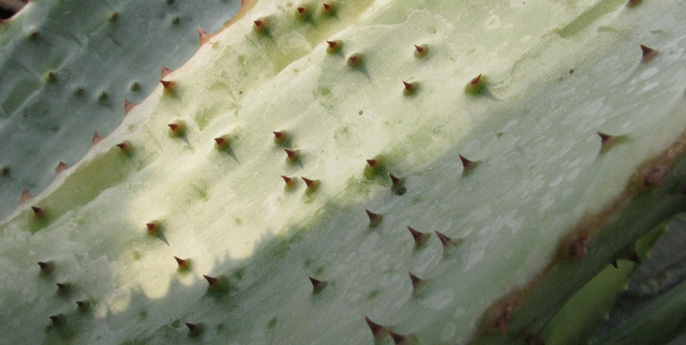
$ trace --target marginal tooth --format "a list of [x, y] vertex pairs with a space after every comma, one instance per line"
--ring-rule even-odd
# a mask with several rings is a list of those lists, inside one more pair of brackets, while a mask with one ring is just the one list
[[412, 235], [414, 239], [415, 243], [415, 247], [419, 247], [425, 244], [426, 242], [430, 237], [430, 233], [424, 233], [420, 232], [409, 226], [407, 226], [408, 229]]
[[372, 321], [369, 317], [365, 316], [365, 320], [368, 326], [372, 332], [373, 336], [377, 339], [383, 338], [385, 336], [389, 333], [389, 329], [386, 327], [380, 325]]
[[325, 288], [328, 283], [327, 281], [323, 280], [319, 280], [312, 277], [309, 277], [309, 279], [313, 286], [313, 293], [316, 294], [318, 293]]
[[374, 226], [378, 225], [381, 221], [383, 217], [383, 215], [372, 212], [368, 210], [365, 210], [369, 218], [370, 224], [370, 226]]

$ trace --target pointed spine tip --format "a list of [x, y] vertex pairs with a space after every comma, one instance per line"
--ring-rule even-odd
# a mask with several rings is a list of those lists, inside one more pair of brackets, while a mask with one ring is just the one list
[[194, 323], [184, 322], [187, 327], [189, 331], [188, 333], [190, 337], [193, 337], [199, 335], [203, 330], [203, 325], [199, 323]]
[[203, 29], [202, 27], [198, 26], [199, 37], [200, 43], [201, 46], [208, 42], [213, 36], [214, 35], [210, 33]]
[[158, 221], [153, 221], [146, 223], [147, 234], [155, 236], [160, 230], [161, 228], [161, 223]]
[[303, 20], [308, 18], [310, 13], [309, 8], [307, 5], [301, 5], [296, 8], [296, 15], [299, 19]]
[[50, 316], [50, 317], [52, 324], [56, 326], [60, 326], [66, 322], [66, 316], [63, 314], [59, 314]]
[[93, 136], [92, 139], [92, 143], [91, 147], [92, 147], [99, 143], [103, 138], [101, 137], [97, 131], [95, 131]]
[[286, 154], [289, 161], [296, 161], [300, 156], [300, 151], [298, 150], [283, 149]]
[[478, 76], [470, 80], [470, 81], [465, 87], [465, 92], [469, 94], [474, 95], [480, 94], [484, 92], [486, 88], [486, 80], [485, 76], [482, 75], [484, 74], [479, 74]]
[[340, 40], [334, 40], [332, 41], [326, 41], [328, 45], [327, 49], [327, 53], [332, 54], [334, 54], [340, 51], [343, 45], [343, 42]]
[[366, 209], [365, 210], [365, 211], [369, 219], [369, 222], [370, 226], [374, 226], [379, 224], [382, 218], [382, 215], [377, 213], [372, 212]]
[[121, 152], [126, 153], [128, 154], [130, 151], [132, 147], [131, 143], [129, 141], [125, 141], [116, 145], [120, 150]]
[[394, 344], [399, 345], [403, 344], [404, 345], [407, 339], [407, 337], [403, 335], [398, 334], [392, 331], [389, 331], [389, 333], [394, 342]]
[[307, 190], [310, 192], [314, 191], [318, 189], [320, 185], [320, 181], [318, 180], [313, 179], [309, 179], [305, 177], [301, 177], [302, 179], [305, 183], [307, 187]]
[[365, 320], [372, 333], [375, 338], [380, 338], [386, 335], [386, 333], [387, 335], [389, 330], [385, 327], [378, 324], [373, 321], [367, 316], [365, 316]]
[[404, 88], [403, 91], [405, 95], [410, 95], [415, 94], [418, 88], [418, 83], [416, 82], [409, 82], [403, 81]]
[[296, 185], [297, 179], [283, 175], [281, 175], [281, 178], [284, 180], [286, 188], [292, 188]]
[[469, 173], [472, 170], [476, 167], [477, 163], [477, 162], [468, 159], [463, 156], [463, 155], [460, 154], [458, 155], [461, 161], [463, 168], [463, 174]]
[[66, 163], [65, 163], [61, 161], [58, 164], [57, 168], [57, 172], [58, 174], [70, 168], [69, 167]]
[[24, 203], [28, 200], [34, 197], [35, 196], [31, 194], [27, 188], [24, 188], [21, 195], [20, 204], [23, 203]]
[[45, 261], [43, 262], [38, 262], [38, 264], [40, 267], [41, 273], [46, 274], [48, 274], [52, 272], [54, 268], [54, 263], [51, 261]]
[[658, 55], [658, 51], [644, 45], [640, 45], [640, 47], [642, 51], [642, 56], [641, 63], [646, 63], [652, 60]]
[[58, 288], [58, 293], [62, 294], [66, 294], [70, 292], [71, 288], [71, 284], [69, 283], [56, 283], [56, 284]]
[[269, 23], [269, 18], [267, 17], [263, 17], [254, 21], [254, 31], [259, 34], [263, 34], [267, 32], [268, 27]]
[[347, 60], [347, 62], [348, 66], [353, 67], [357, 67], [361, 65], [362, 61], [362, 55], [358, 53], [356, 53], [351, 55], [350, 55]]
[[324, 14], [333, 14], [333, 13], [335, 10], [335, 3], [331, 1], [329, 2], [324, 2], [323, 5], [323, 10]]
[[230, 144], [231, 140], [230, 136], [226, 135], [225, 135], [215, 138], [214, 137], [215, 144], [215, 148], [219, 150], [223, 150], [227, 148]]
[[415, 246], [418, 247], [424, 245], [429, 238], [430, 237], [430, 233], [424, 233], [420, 232], [413, 228], [409, 226], [407, 226], [408, 229], [413, 237], [413, 238], [415, 242]]
[[459, 244], [459, 241], [452, 238], [438, 231], [435, 231], [435, 232], [442, 244], [444, 249], [444, 253], [446, 253]]
[[612, 266], [616, 269], [618, 269], [618, 264], [617, 260], [613, 260], [611, 263]]
[[184, 270], [188, 270], [190, 266], [190, 259], [183, 259], [176, 256], [174, 256], [175, 261], [176, 261], [178, 266], [178, 270], [182, 271]]
[[138, 105], [138, 104], [133, 103], [127, 99], [124, 99], [124, 115], [128, 115], [130, 111]]
[[220, 280], [218, 278], [207, 275], [203, 275], [203, 276], [207, 281], [210, 287], [215, 287], [219, 285], [220, 284]]
[[601, 139], [601, 153], [607, 152], [617, 141], [618, 137], [614, 136], [601, 132], [597, 132], [598, 135]]
[[419, 58], [425, 57], [428, 53], [429, 52], [429, 48], [427, 44], [424, 44], [420, 45], [414, 45], [415, 49], [415, 56]]
[[380, 160], [378, 159], [367, 159], [366, 161], [369, 167], [373, 168], [377, 168], [380, 164]]
[[286, 131], [275, 131], [273, 132], [274, 136], [274, 141], [276, 144], [280, 144], [285, 142], [288, 136]]
[[176, 83], [173, 81], [160, 80], [160, 82], [163, 86], [164, 91], [167, 93], [171, 92], [175, 89]]
[[171, 137], [179, 137], [185, 134], [186, 129], [186, 125], [185, 122], [181, 121], [177, 121], [175, 122], [167, 125], [170, 129], [169, 133]]
[[328, 282], [324, 280], [319, 280], [314, 278], [310, 276], [309, 279], [313, 287], [313, 293], [318, 293], [323, 290], [326, 286]]
[[90, 301], [86, 300], [81, 300], [83, 301], [78, 301], [74, 302], [77, 304], [77, 309], [82, 312], [88, 311], [90, 307]]
[[34, 215], [34, 219], [38, 220], [44, 217], [46, 212], [45, 213], [45, 209], [40, 207], [34, 206], [31, 207]]
[[173, 72], [173, 70], [164, 65], [162, 65], [161, 72], [161, 79], [165, 78], [167, 76], [171, 73]]
[[414, 290], [416, 291], [420, 289], [424, 286], [425, 282], [423, 279], [421, 279], [415, 275], [411, 272], [408, 272]]

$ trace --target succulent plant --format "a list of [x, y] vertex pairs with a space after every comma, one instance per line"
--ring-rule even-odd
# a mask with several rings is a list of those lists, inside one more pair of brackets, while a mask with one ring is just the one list
[[[241, 344], [553, 344], [570, 332], [566, 320], [579, 320], [580, 327], [597, 326], [663, 229], [664, 222], [686, 209], [686, 110], [686, 56], [683, 49], [686, 9], [677, 1], [584, 0], [573, 3], [535, 0], [487, 4], [482, 1], [327, 1], [294, 3], [266, 0], [244, 3], [236, 19], [216, 34], [200, 30], [201, 47], [185, 65], [163, 76], [154, 92], [138, 105], [128, 104], [122, 125], [93, 146], [77, 164], [64, 168], [45, 191], [25, 199], [0, 225], [0, 295], [2, 334], [9, 343], [167, 344], [199, 342]], [[671, 321], [659, 323], [666, 343], [683, 328], [672, 315], [684, 315], [683, 287], [676, 287], [649, 312]], [[58, 72], [35, 89], [64, 93], [76, 82]], [[24, 33], [8, 23], [0, 40], [14, 41]], [[609, 333], [595, 341], [620, 342], [627, 334]], [[654, 330], [633, 326], [651, 342]], [[40, 143], [51, 158], [61, 148]], [[577, 342], [587, 342], [593, 333], [583, 331]], [[119, 61], [121, 72], [136, 61]]]

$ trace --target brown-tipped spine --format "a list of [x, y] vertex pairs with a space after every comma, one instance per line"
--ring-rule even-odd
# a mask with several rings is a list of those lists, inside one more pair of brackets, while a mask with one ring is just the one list
[[335, 11], [335, 2], [331, 1], [329, 1], [323, 3], [323, 13], [327, 15], [332, 15]]
[[167, 125], [170, 129], [170, 133], [169, 131], [170, 136], [175, 137], [179, 137], [185, 134], [186, 129], [186, 125], [185, 122], [181, 121], [177, 121], [175, 122]]
[[320, 181], [318, 180], [313, 179], [309, 179], [305, 177], [301, 177], [302, 179], [305, 183], [307, 187], [307, 192], [312, 192], [316, 191], [319, 187], [320, 185]]
[[309, 6], [304, 4], [299, 6], [296, 9], [296, 15], [298, 19], [304, 20], [308, 18], [310, 14]]
[[131, 152], [132, 146], [130, 142], [129, 141], [125, 141], [115, 145], [122, 151], [120, 152], [127, 154]]
[[328, 283], [327, 281], [323, 280], [319, 280], [312, 277], [309, 277], [309, 279], [313, 287], [313, 294], [317, 294], [318, 293], [324, 289]]
[[474, 95], [480, 94], [484, 92], [486, 88], [486, 77], [481, 74], [479, 74], [479, 75], [471, 80], [470, 81], [465, 87], [465, 92], [469, 94]]
[[448, 253], [450, 251], [460, 243], [462, 241], [456, 240], [438, 231], [435, 231], [435, 232], [442, 244], [444, 249], [444, 253]]
[[24, 188], [20, 199], [20, 204], [23, 203], [24, 203], [28, 200], [34, 197], [34, 195], [30, 193], [28, 189], [26, 188]]
[[430, 237], [430, 233], [424, 233], [420, 232], [413, 228], [409, 226], [407, 226], [408, 229], [413, 237], [415, 244], [416, 248], [424, 245]]
[[78, 301], [76, 302], [77, 306], [77, 309], [81, 312], [85, 312], [89, 310], [90, 308], [90, 301], [86, 300], [81, 300], [83, 301]]
[[300, 152], [301, 151], [297, 150], [284, 149], [285, 152], [287, 156], [287, 159], [292, 162], [297, 161], [300, 156]]
[[71, 290], [72, 287], [70, 283], [56, 283], [56, 284], [58, 288], [58, 293], [63, 295], [68, 294]]
[[641, 63], [646, 63], [652, 60], [658, 55], [658, 51], [644, 45], [640, 45], [640, 47], [642, 51], [642, 56]]
[[600, 132], [596, 132], [601, 139], [601, 153], [603, 153], [610, 149], [617, 141], [618, 137], [610, 135], [605, 133]]
[[629, 7], [633, 7], [638, 5], [643, 1], [641, 0], [628, 0], [626, 6]]
[[39, 220], [43, 218], [44, 217], [46, 212], [44, 208], [38, 207], [36, 206], [32, 206], [31, 208], [33, 212], [34, 216], [34, 219]]
[[362, 54], [356, 53], [351, 55], [350, 55], [347, 60], [347, 62], [348, 66], [353, 67], [357, 67], [361, 65], [362, 63]]
[[162, 65], [161, 72], [161, 79], [163, 79], [168, 75], [173, 72], [173, 70], [164, 65]]
[[54, 269], [54, 263], [51, 261], [46, 261], [42, 262], [38, 262], [42, 274], [47, 274], [51, 273]]
[[66, 321], [66, 316], [63, 314], [56, 314], [58, 315], [54, 315], [50, 316], [51, 321], [54, 326], [59, 326], [63, 325]]
[[253, 22], [254, 24], [254, 31], [259, 34], [263, 34], [268, 32], [269, 20], [269, 18], [265, 17], [257, 19]]
[[368, 210], [365, 210], [366, 213], [369, 219], [369, 224], [370, 226], [374, 226], [378, 225], [381, 221], [383, 216], [380, 214], [372, 212]]
[[203, 276], [207, 281], [210, 287], [216, 287], [220, 285], [220, 279], [218, 278], [207, 275], [203, 275]]
[[412, 283], [413, 289], [416, 292], [422, 288], [425, 284], [425, 280], [421, 279], [415, 275], [411, 272], [408, 272]]
[[379, 339], [383, 337], [389, 333], [389, 329], [374, 322], [367, 316], [365, 316], [365, 320], [373, 335], [376, 339]]
[[297, 179], [283, 175], [281, 175], [281, 176], [285, 183], [285, 187], [288, 189], [292, 188], [296, 185]]
[[188, 334], [191, 338], [197, 336], [202, 333], [203, 329], [203, 325], [200, 323], [193, 323], [185, 322], [185, 324], [189, 330]]
[[429, 48], [427, 44], [424, 44], [420, 45], [414, 45], [415, 49], [415, 56], [419, 58], [425, 57], [428, 53], [429, 52]]
[[334, 40], [332, 41], [327, 41], [328, 46], [327, 49], [327, 53], [332, 54], [334, 54], [340, 51], [343, 45], [343, 42], [340, 40]]
[[214, 137], [215, 144], [215, 148], [219, 150], [223, 150], [229, 147], [231, 140], [230, 136], [226, 135], [225, 135], [215, 138]]
[[182, 259], [176, 256], [174, 256], [174, 258], [176, 261], [178, 266], [178, 270], [181, 271], [186, 271], [190, 269], [191, 260], [189, 259]]
[[154, 236], [158, 234], [161, 229], [161, 223], [157, 220], [146, 223], [147, 234]]
[[392, 331], [389, 331], [389, 333], [394, 342], [394, 344], [399, 345], [404, 345], [408, 343], [408, 337], [403, 335], [398, 334]]
[[173, 81], [160, 80], [160, 82], [163, 86], [164, 90], [165, 93], [169, 93], [174, 91], [176, 85], [177, 84]]
[[66, 163], [65, 163], [61, 161], [58, 164], [57, 168], [57, 172], [58, 174], [70, 168], [69, 167]]
[[274, 133], [273, 131], [274, 137], [274, 141], [276, 144], [280, 144], [285, 142], [286, 141], [288, 136], [286, 131], [275, 131]]
[[203, 27], [198, 26], [199, 37], [200, 43], [201, 46], [208, 42], [212, 37], [214, 35], [201, 28]]
[[466, 158], [463, 155], [459, 154], [459, 157], [463, 166], [463, 174], [466, 174], [470, 172], [475, 168], [478, 163], [478, 162], [473, 161]]
[[99, 134], [97, 131], [95, 131], [92, 140], [92, 145], [91, 147], [95, 146], [98, 143], [103, 139]]
[[404, 94], [409, 96], [415, 94], [418, 88], [419, 84], [416, 82], [407, 82], [403, 81], [404, 88], [403, 91]]

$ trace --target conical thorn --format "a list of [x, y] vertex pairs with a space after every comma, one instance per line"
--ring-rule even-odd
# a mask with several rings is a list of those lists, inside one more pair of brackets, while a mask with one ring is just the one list
[[424, 44], [420, 45], [414, 45], [415, 49], [415, 56], [420, 58], [425, 56], [428, 54], [429, 50], [429, 49], [428, 45]]
[[231, 137], [227, 135], [224, 135], [213, 139], [215, 142], [215, 148], [219, 150], [223, 150], [227, 148], [230, 145], [231, 141]]
[[281, 176], [284, 181], [286, 185], [286, 188], [292, 188], [296, 185], [297, 179], [283, 175], [281, 175]]
[[442, 244], [444, 249], [444, 253], [448, 252], [458, 245], [461, 241], [457, 240], [454, 239], [438, 231], [435, 231], [435, 232]]
[[478, 163], [478, 162], [473, 161], [466, 158], [463, 155], [459, 154], [459, 157], [463, 166], [463, 174], [469, 173], [469, 172], [475, 168]]
[[58, 164], [57, 170], [57, 174], [58, 174], [70, 168], [69, 167], [66, 163], [65, 163], [61, 161]]
[[407, 226], [408, 229], [413, 237], [413, 238], [415, 242], [415, 246], [418, 247], [424, 245], [426, 242], [430, 237], [430, 233], [424, 233], [420, 232], [409, 226]]
[[155, 236], [160, 231], [161, 227], [161, 223], [158, 221], [152, 221], [147, 223], [146, 222], [147, 233], [150, 235]]
[[66, 322], [66, 318], [64, 314], [56, 314], [58, 315], [54, 315], [50, 316], [51, 322], [52, 320], [53, 325], [58, 326], [59, 326], [65, 323]]
[[642, 51], [642, 56], [641, 63], [646, 63], [652, 60], [658, 55], [658, 51], [644, 45], [640, 45], [640, 47]]
[[160, 82], [163, 86], [165, 92], [168, 93], [172, 92], [175, 89], [176, 83], [173, 81], [160, 80]]
[[274, 133], [273, 131], [274, 137], [274, 142], [278, 144], [280, 144], [287, 140], [287, 132], [285, 131], [275, 131]]
[[328, 46], [327, 49], [327, 53], [332, 54], [337, 53], [342, 48], [343, 44], [344, 43], [340, 40], [334, 40], [332, 41], [327, 41]]
[[412, 283], [413, 289], [416, 291], [420, 289], [424, 286], [425, 282], [424, 280], [419, 278], [411, 272], [408, 272]]
[[212, 38], [213, 34], [209, 33], [202, 28], [203, 27], [198, 26], [199, 35], [200, 43], [201, 46], [207, 42]]
[[297, 160], [298, 159], [300, 155], [300, 151], [298, 150], [283, 149], [286, 152], [288, 160], [293, 161]]
[[368, 326], [372, 332], [373, 336], [378, 339], [383, 337], [389, 333], [389, 329], [374, 322], [367, 316], [365, 316], [365, 320]]
[[43, 262], [38, 262], [42, 274], [48, 274], [52, 272], [54, 268], [54, 263], [51, 261], [47, 261]]
[[98, 143], [103, 139], [99, 134], [97, 131], [95, 131], [92, 140], [92, 145], [91, 147], [95, 146]]
[[174, 256], [174, 258], [176, 261], [178, 266], [178, 270], [188, 270], [190, 266], [190, 259], [182, 259], [176, 256]]
[[28, 200], [34, 197], [34, 195], [30, 193], [28, 189], [26, 188], [24, 188], [20, 199], [20, 204], [23, 203], [24, 203]]
[[78, 311], [84, 312], [87, 311], [90, 307], [90, 301], [86, 300], [81, 300], [83, 301], [76, 301]]
[[161, 79], [163, 79], [168, 75], [173, 72], [173, 70], [164, 65], [162, 65], [161, 72]]
[[185, 322], [185, 324], [189, 330], [189, 336], [193, 337], [199, 335], [203, 330], [203, 325], [199, 323], [193, 323]]
[[379, 224], [382, 218], [382, 215], [380, 214], [375, 213], [368, 210], [365, 210], [370, 222], [370, 226], [375, 226]]
[[362, 55], [358, 53], [356, 53], [351, 55], [350, 55], [347, 60], [347, 62], [348, 66], [352, 67], [356, 67], [362, 64]]
[[220, 280], [217, 278], [211, 276], [205, 275], [202, 276], [207, 280], [207, 281], [210, 287], [214, 287], [219, 285], [220, 284]]
[[309, 179], [305, 177], [301, 177], [302, 179], [305, 183], [308, 191], [314, 191], [319, 188], [320, 184], [320, 182], [319, 180]]
[[43, 218], [45, 215], [45, 211], [43, 208], [35, 206], [32, 206], [31, 208], [34, 214], [34, 218], [38, 220], [39, 219]]
[[318, 293], [323, 289], [325, 288], [328, 283], [327, 281], [323, 280], [319, 280], [312, 277], [309, 277], [309, 279], [313, 287], [313, 293]]

